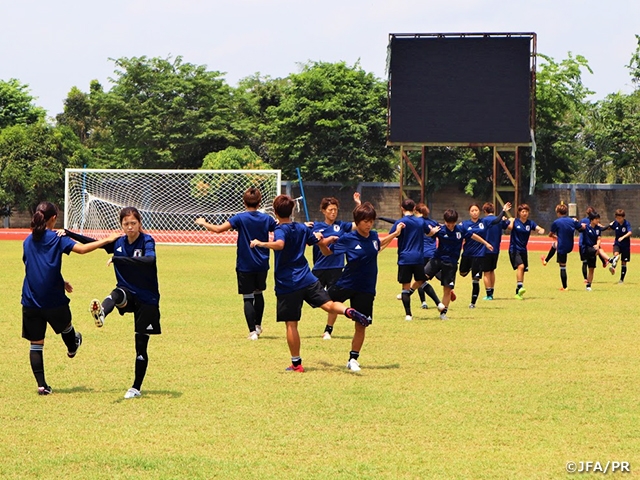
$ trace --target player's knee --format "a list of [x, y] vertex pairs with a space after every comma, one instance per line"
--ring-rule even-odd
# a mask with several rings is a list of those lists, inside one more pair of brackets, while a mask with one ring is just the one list
[[246, 300], [253, 300], [255, 297], [254, 293], [249, 293], [251, 294], [243, 294], [243, 299]]
[[127, 298], [126, 293], [123, 289], [119, 288], [115, 288], [110, 294], [109, 297], [113, 300], [116, 307], [121, 308], [125, 307], [127, 303]]

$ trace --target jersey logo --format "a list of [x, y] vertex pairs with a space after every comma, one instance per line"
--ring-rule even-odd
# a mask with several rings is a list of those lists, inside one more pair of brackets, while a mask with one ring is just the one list
[[528, 224], [525, 228], [526, 231], [530, 231], [530, 227]]
[[133, 257], [141, 257], [142, 255], [142, 250], [140, 249], [135, 249], [133, 253]]
[[145, 329], [148, 330], [153, 330], [153, 328], [152, 324], [148, 324], [150, 325]]
[[340, 231], [340, 226], [335, 224], [333, 226], [333, 230], [336, 232]]
[[118, 252], [122, 252], [122, 247], [119, 247], [115, 250]]
[[378, 250], [378, 241], [374, 240], [372, 243], [375, 249]]
[[355, 250], [358, 250], [363, 248], [359, 245], [361, 244], [357, 244], [355, 248]]
[[460, 232], [456, 232], [456, 237], [459, 241], [461, 238], [461, 234]]

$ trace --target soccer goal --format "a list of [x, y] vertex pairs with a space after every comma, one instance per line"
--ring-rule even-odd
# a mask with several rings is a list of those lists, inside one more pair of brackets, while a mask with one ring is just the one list
[[211, 233], [193, 223], [197, 217], [204, 217], [209, 223], [220, 224], [245, 209], [242, 200], [243, 192], [250, 187], [258, 187], [262, 195], [261, 210], [272, 215], [272, 201], [281, 191], [281, 170], [129, 170], [107, 169], [66, 169], [65, 180], [65, 228], [96, 238], [104, 237], [114, 230], [120, 229], [119, 213], [122, 208], [128, 206], [136, 207], [141, 212], [143, 229], [154, 237], [157, 243], [170, 244], [228, 245], [236, 243], [236, 233], [231, 231], [220, 234]]

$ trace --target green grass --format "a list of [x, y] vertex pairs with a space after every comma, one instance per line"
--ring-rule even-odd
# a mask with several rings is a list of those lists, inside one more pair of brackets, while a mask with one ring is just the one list
[[126, 401], [121, 397], [132, 382], [134, 355], [132, 317], [109, 316], [103, 329], [96, 329], [86, 309], [92, 297], [104, 297], [114, 286], [114, 276], [103, 252], [64, 258], [64, 275], [75, 286], [71, 306], [76, 327], [85, 337], [76, 359], [67, 359], [62, 341], [49, 330], [45, 350], [45, 369], [55, 395], [39, 398], [28, 361], [28, 343], [21, 338], [20, 292], [23, 273], [20, 242], [1, 242], [2, 271], [0, 381], [0, 478], [122, 478], [269, 479], [566, 478], [566, 461], [629, 461], [634, 474], [640, 467], [639, 310], [636, 294], [640, 275], [632, 262], [624, 286], [604, 268], [597, 269], [593, 292], [584, 291], [577, 253], [569, 255], [569, 292], [561, 292], [557, 264], [542, 267], [533, 251], [525, 301], [514, 300], [515, 276], [504, 253], [497, 271], [496, 299], [469, 310], [470, 280], [458, 278], [458, 300], [451, 305], [449, 322], [439, 321], [436, 309], [421, 310], [414, 297], [414, 321], [406, 322], [397, 294], [395, 250], [382, 252], [374, 319], [362, 352], [360, 374], [345, 370], [353, 326], [340, 317], [332, 341], [321, 340], [326, 315], [305, 306], [300, 326], [305, 374], [284, 373], [290, 361], [283, 326], [275, 323], [275, 302], [270, 275], [264, 334], [258, 342], [247, 341], [240, 297], [235, 293], [235, 248], [162, 246], [158, 247], [163, 335], [150, 339], [150, 362], [142, 398]]

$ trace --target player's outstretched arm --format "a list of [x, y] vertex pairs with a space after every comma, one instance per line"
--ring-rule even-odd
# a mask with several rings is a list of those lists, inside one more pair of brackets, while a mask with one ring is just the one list
[[380, 241], [380, 251], [384, 250], [391, 242], [401, 234], [402, 230], [405, 226], [406, 225], [402, 222], [401, 222], [397, 224], [396, 229], [393, 233], [391, 233], [384, 238]]
[[265, 242], [255, 239], [250, 242], [250, 248], [260, 247], [267, 248], [274, 250], [282, 250], [286, 243], [282, 240], [271, 241]]
[[116, 241], [122, 234], [121, 232], [115, 232], [105, 238], [88, 243], [77, 243], [73, 246], [72, 251], [79, 254], [85, 254], [93, 251], [99, 248], [103, 247]]
[[200, 217], [195, 220], [196, 224], [205, 228], [209, 231], [216, 233], [222, 233], [231, 230], [232, 226], [229, 221], [225, 221], [222, 225], [216, 225], [208, 223], [204, 218]]
[[478, 242], [483, 244], [489, 251], [493, 251], [494, 247], [488, 242], [480, 236], [474, 233], [473, 233], [471, 237], [471, 239]]

